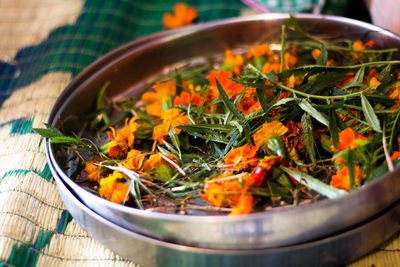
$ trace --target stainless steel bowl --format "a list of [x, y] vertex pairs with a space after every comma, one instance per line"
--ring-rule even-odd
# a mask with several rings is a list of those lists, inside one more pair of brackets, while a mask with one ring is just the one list
[[[345, 230], [372, 217], [387, 208], [399, 199], [400, 193], [400, 168], [342, 198], [331, 200], [324, 200], [308, 205], [241, 216], [191, 216], [168, 214], [144, 211], [123, 206], [105, 200], [83, 189], [65, 174], [66, 162], [56, 157], [58, 150], [47, 141], [46, 150], [50, 163], [54, 166], [53, 174], [59, 176], [71, 189], [85, 205], [103, 217], [118, 225], [141, 234], [167, 241], [207, 248], [242, 249], [269, 248], [297, 244], [314, 240]], [[144, 84], [164, 71], [164, 67], [177, 65], [187, 60], [222, 55], [225, 49], [241, 48], [263, 42], [274, 43], [279, 41], [281, 24], [290, 16], [283, 14], [268, 14], [221, 21], [184, 28], [166, 36], [149, 41], [115, 55], [111, 52], [103, 66], [92, 71], [87, 71], [87, 75], [67, 88], [67, 92], [60, 96], [51, 113], [49, 123], [67, 132], [80, 132], [82, 128], [81, 118], [89, 112], [99, 89], [106, 81], [110, 81], [109, 96], [116, 99], [122, 96], [138, 94]], [[400, 38], [392, 33], [372, 25], [353, 20], [330, 16], [297, 15], [296, 19], [305, 30], [315, 36], [327, 39], [347, 38], [349, 39], [374, 40], [377, 47], [400, 47]]]
[[[144, 266], [168, 266], [205, 267], [219, 266], [242, 267], [249, 266], [253, 267], [262, 266], [342, 266], [355, 260], [371, 251], [395, 233], [398, 228], [398, 223], [400, 219], [400, 202], [395, 203], [387, 210], [362, 224], [335, 235], [314, 241], [296, 245], [277, 248], [255, 249], [210, 249], [176, 244], [148, 237], [125, 229], [107, 220], [94, 212], [78, 200], [78, 199], [56, 173], [54, 177], [61, 196], [67, 208], [75, 219], [90, 235], [122, 257]], [[50, 163], [50, 168], [55, 171], [54, 167]]]

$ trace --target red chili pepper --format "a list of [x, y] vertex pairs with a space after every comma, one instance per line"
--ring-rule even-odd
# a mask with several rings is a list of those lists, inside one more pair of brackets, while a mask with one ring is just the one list
[[249, 185], [254, 185], [259, 186], [262, 182], [265, 177], [267, 172], [266, 168], [263, 167], [259, 165], [257, 165], [257, 167], [253, 169], [253, 170], [250, 176]]

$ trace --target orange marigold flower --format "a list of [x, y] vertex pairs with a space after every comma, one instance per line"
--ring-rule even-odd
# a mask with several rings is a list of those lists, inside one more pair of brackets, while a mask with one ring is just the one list
[[[151, 156], [150, 157], [150, 158], [144, 162], [142, 171], [147, 172], [162, 168], [169, 167], [170, 165], [159, 155], [161, 154], [155, 154]], [[172, 161], [176, 163], [178, 162], [176, 156], [172, 155], [163, 155]]]
[[262, 72], [265, 74], [267, 74], [271, 72], [272, 71], [276, 72], [274, 73], [279, 73], [280, 69], [280, 63], [277, 61], [273, 61], [275, 62], [270, 63], [272, 62], [267, 62], [263, 65]]
[[287, 83], [286, 85], [291, 88], [293, 89], [299, 86], [301, 82], [302, 81], [298, 80], [293, 74], [288, 78]]
[[[245, 87], [230, 80], [229, 78], [233, 77], [233, 76], [232, 72], [222, 70], [220, 71], [212, 70], [208, 76], [206, 76], [206, 77], [211, 85], [211, 87], [209, 93], [209, 95], [212, 89], [213, 89], [218, 91], [216, 83], [216, 79], [217, 79], [227, 94], [229, 96], [242, 92], [245, 88]], [[217, 96], [218, 97], [219, 96], [219, 92]]]
[[232, 66], [234, 72], [238, 75], [239, 75], [244, 62], [243, 58], [241, 54], [234, 55], [232, 51], [232, 50], [229, 49], [225, 51], [225, 53], [224, 64]]
[[114, 141], [110, 143], [109, 154], [111, 157], [115, 157], [120, 153], [118, 152], [126, 153], [129, 149], [133, 147], [135, 138], [134, 134], [141, 125], [135, 122], [140, 117], [135, 116], [130, 119], [126, 119], [124, 127], [116, 132], [114, 128], [110, 127], [111, 131], [107, 132], [109, 138]]
[[273, 55], [274, 53], [270, 48], [268, 44], [264, 44], [250, 48], [246, 56], [246, 58], [257, 57], [265, 55], [268, 57], [274, 56]]
[[185, 91], [181, 93], [180, 96], [175, 96], [174, 101], [174, 105], [183, 105], [194, 104], [200, 106], [202, 102], [202, 97], [195, 93], [192, 93], [186, 92]]
[[381, 83], [382, 82], [378, 81], [378, 79], [374, 77], [372, 77], [369, 82], [369, 87], [374, 87], [376, 89]]
[[237, 178], [235, 178], [231, 172], [226, 172], [217, 176], [210, 180], [206, 179], [203, 189], [205, 193], [200, 193], [201, 197], [212, 205], [218, 207], [224, 207], [234, 205], [239, 201], [240, 195], [243, 190]]
[[332, 149], [334, 152], [338, 152], [349, 149], [353, 149], [359, 146], [359, 142], [362, 141], [366, 141], [368, 137], [365, 137], [352, 130], [351, 128], [346, 128], [346, 129], [339, 133], [339, 139], [338, 150], [336, 150], [333, 146]]
[[124, 175], [117, 171], [115, 171], [107, 177], [100, 180], [99, 184], [100, 186], [99, 191], [99, 195], [113, 202], [120, 204], [125, 200], [127, 200], [130, 198], [128, 196], [129, 186], [117, 180], [124, 179]]
[[390, 89], [387, 93], [392, 99], [400, 99], [400, 82], [398, 81], [396, 82], [392, 85]]
[[87, 176], [88, 180], [92, 181], [97, 182], [101, 179], [101, 166], [93, 164], [95, 163], [99, 163], [99, 162], [98, 158], [95, 158], [91, 161], [86, 161], [84, 171], [88, 174]]
[[184, 26], [189, 25], [198, 17], [197, 11], [195, 8], [189, 7], [184, 3], [177, 3], [174, 7], [174, 14], [168, 13], [164, 14], [163, 19], [163, 23], [166, 28], [176, 28]]
[[400, 159], [400, 151], [395, 151], [390, 158], [392, 159], [390, 160], [393, 160]]
[[257, 149], [264, 145], [270, 136], [275, 135], [282, 136], [287, 133], [288, 129], [281, 122], [277, 120], [271, 122], [263, 124], [262, 128], [253, 134], [253, 138], [255, 145]]
[[172, 98], [176, 93], [176, 86], [174, 81], [169, 81], [165, 82], [159, 82], [155, 83], [152, 87], [154, 90], [154, 92], [145, 92], [142, 96], [142, 100], [143, 102], [146, 106], [146, 112], [151, 115], [158, 117], [160, 117], [160, 116], [163, 112], [162, 104], [164, 99], [169, 98], [173, 99]]
[[136, 171], [140, 170], [143, 165], [144, 159], [145, 157], [140, 150], [132, 149], [127, 153], [126, 160], [122, 163], [125, 168]]
[[[347, 167], [348, 166], [344, 166], [339, 170], [338, 170], [336, 174], [332, 176], [332, 178], [330, 184], [332, 186], [339, 189], [350, 190], [350, 178], [349, 171]], [[354, 168], [355, 186], [359, 186], [360, 184], [361, 179], [365, 178], [365, 176], [362, 172], [361, 168], [357, 165], [355, 165]]]
[[227, 168], [230, 169], [234, 168], [235, 170], [239, 172], [240, 171], [251, 167], [257, 165], [257, 156], [256, 154], [258, 149], [254, 146], [249, 147], [249, 146], [250, 145], [246, 144], [245, 145], [232, 149], [226, 156], [224, 160], [224, 162]]
[[317, 60], [321, 52], [320, 49], [315, 49], [313, 50], [312, 51], [312, 56], [314, 60]]
[[295, 67], [298, 62], [298, 58], [297, 57], [290, 54], [291, 53], [286, 52], [284, 55], [284, 68], [286, 69], [290, 69]]
[[248, 214], [252, 211], [253, 199], [252, 195], [250, 194], [241, 194], [238, 201], [237, 205], [234, 206], [231, 213], [228, 215], [241, 215]]
[[181, 131], [180, 129], [176, 128], [177, 126], [190, 123], [189, 122], [189, 117], [185, 115], [177, 108], [172, 108], [162, 113], [162, 118], [163, 122], [160, 124], [154, 127], [153, 132], [153, 140], [157, 140], [160, 144], [164, 144], [162, 140], [164, 136], [168, 135], [168, 132], [171, 126], [172, 127], [178, 135]]
[[[367, 41], [364, 45], [362, 41], [357, 41], [353, 42], [352, 47], [352, 49], [357, 50], [363, 50], [370, 49], [374, 47], [374, 41], [370, 40], [371, 41]], [[352, 51], [351, 50], [350, 54], [354, 59], [356, 58], [363, 57], [363, 53]]]
[[[314, 60], [317, 60], [321, 52], [320, 49], [315, 49], [313, 50], [312, 51], [312, 56]], [[334, 66], [335, 64], [334, 60], [332, 59], [328, 59], [326, 63], [327, 66]]]

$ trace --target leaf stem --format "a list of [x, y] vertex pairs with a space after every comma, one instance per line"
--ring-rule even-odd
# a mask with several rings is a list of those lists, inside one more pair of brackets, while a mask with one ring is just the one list
[[281, 73], [284, 69], [284, 62], [285, 46], [285, 33], [286, 25], [284, 24], [282, 25], [281, 42], [281, 48], [280, 60], [281, 62], [280, 67], [280, 71]]

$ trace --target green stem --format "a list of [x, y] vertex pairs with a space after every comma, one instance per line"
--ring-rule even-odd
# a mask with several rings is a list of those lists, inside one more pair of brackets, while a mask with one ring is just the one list
[[[332, 45], [327, 44], [329, 43], [323, 42], [325, 44], [325, 48], [328, 50], [335, 51], [349, 51], [361, 53], [388, 53], [397, 52], [398, 50], [397, 48], [381, 49], [367, 49], [363, 50], [359, 49], [354, 49], [340, 46]], [[308, 43], [304, 44], [299, 42], [294, 42], [294, 44], [302, 46], [306, 45], [307, 46], [315, 47], [316, 48], [320, 48], [320, 44]]]
[[[293, 93], [299, 95], [309, 98], [319, 99], [326, 100], [338, 99], [342, 99], [346, 100], [350, 97], [355, 97], [359, 96], [363, 93], [372, 89], [376, 87], [369, 87], [359, 92], [338, 96], [324, 96], [314, 95], [302, 92], [291, 88], [277, 82], [273, 81], [270, 82], [272, 82], [277, 86], [280, 88]], [[261, 72], [252, 65], [248, 63], [248, 68], [255, 72], [263, 78], [267, 80], [269, 80], [267, 76], [263, 73]], [[322, 65], [321, 65], [321, 67], [327, 67]], [[397, 62], [400, 64], [400, 61]], [[316, 66], [318, 65], [313, 65]]]
[[281, 73], [284, 69], [284, 61], [285, 45], [285, 33], [286, 25], [284, 24], [282, 25], [281, 42], [281, 53], [280, 57], [281, 61], [280, 67], [280, 71]]
[[[345, 104], [342, 106], [349, 108], [361, 111], [362, 111], [364, 110], [360, 107], [355, 105]], [[377, 114], [390, 114], [394, 111], [388, 110], [375, 110], [373, 111]]]

